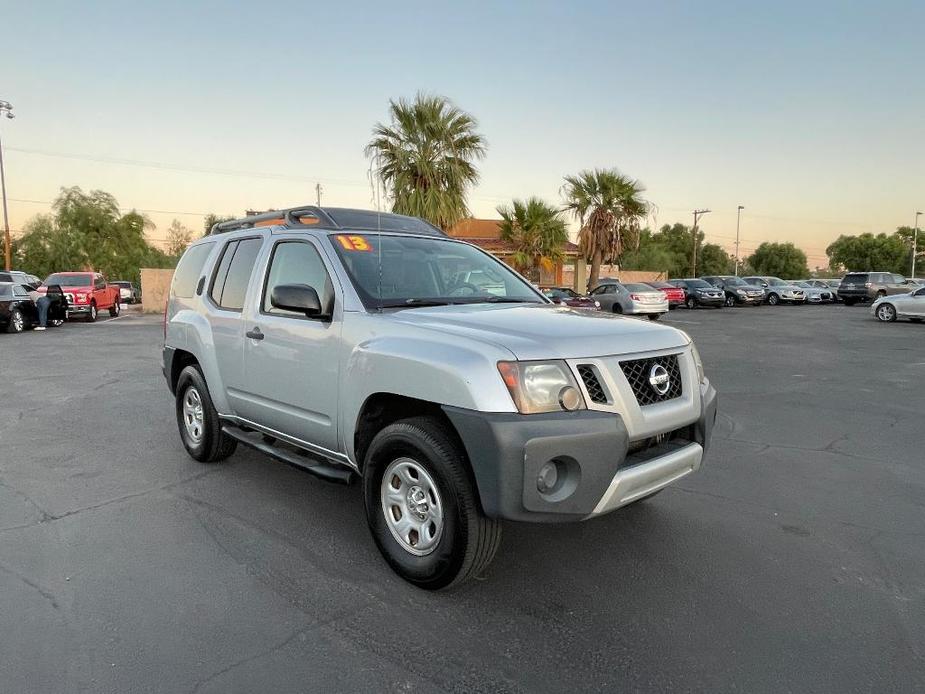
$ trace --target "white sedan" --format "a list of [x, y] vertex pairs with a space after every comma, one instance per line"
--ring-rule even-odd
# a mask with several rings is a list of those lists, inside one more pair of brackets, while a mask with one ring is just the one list
[[876, 318], [883, 322], [891, 322], [901, 318], [907, 318], [914, 322], [922, 322], [925, 318], [925, 286], [905, 294], [890, 295], [882, 297], [873, 302], [871, 310]]

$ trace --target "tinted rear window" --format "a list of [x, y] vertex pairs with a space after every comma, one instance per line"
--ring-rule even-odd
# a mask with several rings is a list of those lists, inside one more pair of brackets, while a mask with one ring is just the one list
[[[212, 249], [212, 243], [203, 243], [189, 248], [180, 259], [173, 280], [173, 292], [176, 297], [191, 298], [194, 294], [197, 283], [207, 258]], [[130, 283], [119, 282], [119, 286], [130, 288]]]
[[655, 290], [646, 284], [636, 283], [623, 284], [626, 289], [632, 292], [651, 292]]
[[869, 274], [854, 274], [852, 275], [847, 275], [842, 281], [843, 283], [852, 284], [863, 284], [868, 282]]
[[63, 286], [88, 287], [93, 285], [93, 276], [88, 274], [73, 274], [58, 273], [50, 275], [43, 284], [48, 285], [57, 284]]
[[213, 287], [211, 296], [220, 307], [230, 310], [242, 310], [246, 292], [255, 263], [263, 242], [262, 238], [251, 238], [233, 242], [226, 247]]

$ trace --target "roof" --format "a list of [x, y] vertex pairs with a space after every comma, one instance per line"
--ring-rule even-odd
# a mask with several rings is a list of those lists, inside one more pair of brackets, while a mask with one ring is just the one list
[[269, 226], [285, 226], [291, 228], [302, 228], [342, 230], [400, 232], [430, 236], [445, 236], [444, 232], [420, 218], [368, 210], [311, 206], [303, 206], [279, 210], [274, 210], [216, 224], [210, 230], [211, 235], [235, 230]]

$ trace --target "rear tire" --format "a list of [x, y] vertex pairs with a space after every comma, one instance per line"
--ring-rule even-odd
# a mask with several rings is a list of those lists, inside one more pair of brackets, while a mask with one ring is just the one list
[[24, 331], [25, 321], [23, 315], [19, 309], [13, 309], [10, 313], [9, 321], [6, 328], [6, 333], [20, 333]]
[[[382, 429], [371, 442], [366, 457], [364, 471], [364, 494], [368, 525], [374, 540], [388, 564], [403, 579], [423, 589], [438, 590], [457, 585], [483, 571], [493, 559], [501, 540], [501, 522], [483, 515], [464, 451], [453, 434], [444, 423], [434, 417], [414, 417], [397, 422]], [[388, 479], [384, 479], [385, 471], [391, 471]]]
[[118, 317], [120, 313], [121, 307], [119, 301], [116, 301], [109, 309], [109, 313], [111, 317]]
[[648, 317], [650, 321], [658, 321], [660, 318], [662, 314], [648, 314]]
[[200, 462], [208, 463], [221, 461], [233, 454], [237, 446], [237, 440], [222, 432], [220, 419], [212, 401], [205, 380], [197, 365], [191, 365], [183, 369], [177, 381], [176, 394], [176, 416], [182, 443], [191, 457]]
[[616, 314], [622, 314], [623, 312], [622, 306], [618, 303], [614, 303], [612, 307], [612, 312]]

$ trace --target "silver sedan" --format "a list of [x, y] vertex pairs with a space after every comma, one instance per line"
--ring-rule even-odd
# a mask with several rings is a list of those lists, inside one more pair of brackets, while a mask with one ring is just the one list
[[882, 322], [890, 322], [895, 321], [899, 318], [907, 318], [914, 322], [922, 322], [925, 318], [925, 286], [905, 294], [890, 295], [879, 298], [872, 303], [871, 310], [874, 316]]
[[591, 297], [601, 303], [601, 310], [630, 315], [647, 315], [650, 320], [656, 320], [669, 310], [668, 299], [662, 291], [645, 284], [637, 283], [621, 283], [608, 281], [591, 292]]

